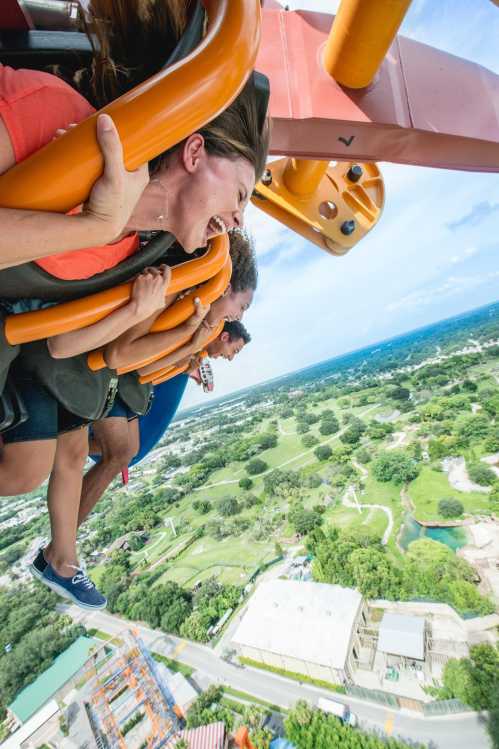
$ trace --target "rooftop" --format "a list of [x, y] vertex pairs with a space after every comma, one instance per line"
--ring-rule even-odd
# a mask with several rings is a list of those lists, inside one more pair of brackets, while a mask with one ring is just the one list
[[[225, 739], [225, 724], [222, 722], [217, 722], [193, 729], [181, 731], [179, 738], [185, 739], [188, 743], [190, 749], [224, 749]], [[172, 747], [175, 747], [176, 741], [172, 740]]]
[[385, 612], [381, 621], [379, 629], [378, 650], [385, 653], [423, 660], [424, 660], [424, 637], [425, 621], [424, 617], [404, 615]]
[[283, 655], [289, 655], [302, 660], [340, 669], [344, 667], [348, 653], [353, 626], [362, 600], [360, 593], [352, 589], [322, 583], [282, 580], [273, 580], [260, 584], [251, 599], [247, 610], [233, 638], [234, 643]]
[[58, 656], [50, 667], [40, 674], [36, 680], [22, 690], [8, 708], [18, 719], [23, 724], [53, 697], [57, 691], [82, 668], [89, 656], [92, 648], [102, 646], [101, 642], [89, 637], [80, 636], [77, 640]]

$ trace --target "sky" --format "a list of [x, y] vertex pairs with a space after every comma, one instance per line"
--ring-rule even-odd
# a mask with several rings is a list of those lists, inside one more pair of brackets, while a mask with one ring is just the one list
[[[212, 361], [216, 388], [211, 397], [191, 382], [182, 404], [183, 408], [257, 383], [497, 300], [499, 296], [499, 175], [470, 173], [379, 163], [385, 181], [386, 199], [384, 212], [377, 226], [348, 254], [340, 258], [330, 256], [252, 206], [246, 210], [245, 225], [254, 238], [259, 264], [259, 285], [253, 304], [243, 320], [253, 338], [233, 362]], [[499, 74], [499, 9], [489, 0], [414, 0], [401, 28], [401, 34], [479, 63]], [[332, 0], [296, 0], [287, 2], [291, 10], [299, 8], [334, 13], [339, 3]]]

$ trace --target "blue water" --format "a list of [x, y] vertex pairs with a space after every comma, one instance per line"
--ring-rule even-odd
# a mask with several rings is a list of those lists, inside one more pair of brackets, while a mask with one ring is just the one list
[[426, 528], [425, 536], [434, 540], [445, 544], [454, 551], [460, 548], [466, 544], [466, 534], [463, 528], [459, 527], [435, 527], [433, 528]]
[[411, 542], [420, 538], [429, 538], [444, 544], [453, 550], [454, 552], [466, 544], [466, 534], [463, 528], [459, 527], [439, 527], [427, 528], [419, 524], [413, 517], [409, 515], [405, 519], [400, 540], [401, 547], [405, 550]]
[[295, 749], [295, 746], [285, 739], [281, 738], [276, 738], [278, 739], [273, 740], [270, 745], [270, 749]]

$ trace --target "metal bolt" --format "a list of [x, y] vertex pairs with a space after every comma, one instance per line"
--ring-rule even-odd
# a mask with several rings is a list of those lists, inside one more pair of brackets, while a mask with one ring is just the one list
[[270, 186], [272, 183], [272, 174], [270, 170], [271, 169], [266, 169], [263, 174], [261, 181], [264, 186]]
[[363, 174], [363, 170], [362, 170], [361, 166], [355, 164], [351, 166], [347, 173], [347, 177], [351, 182], [355, 183], [359, 181]]
[[340, 228], [340, 230], [343, 234], [347, 236], [351, 235], [354, 231], [356, 227], [355, 221], [353, 220], [349, 220], [343, 222]]

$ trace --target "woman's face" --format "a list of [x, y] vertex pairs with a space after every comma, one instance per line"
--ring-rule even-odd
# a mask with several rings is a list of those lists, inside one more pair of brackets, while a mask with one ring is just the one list
[[254, 294], [253, 290], [249, 289], [237, 292], [233, 292], [230, 285], [224, 295], [211, 304], [210, 310], [207, 316], [207, 321], [209, 325], [217, 325], [221, 320], [230, 321], [237, 321], [241, 320], [245, 312], [251, 304]]
[[169, 206], [168, 217], [169, 229], [187, 252], [206, 246], [210, 239], [231, 229], [243, 226], [243, 214], [255, 184], [255, 175], [253, 166], [244, 158], [231, 159], [208, 155], [204, 147], [204, 139], [197, 134], [188, 139], [180, 156], [184, 179], [179, 180], [178, 190], [169, 192]]

